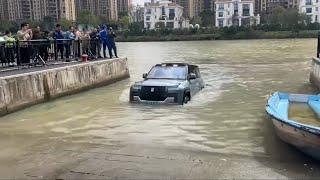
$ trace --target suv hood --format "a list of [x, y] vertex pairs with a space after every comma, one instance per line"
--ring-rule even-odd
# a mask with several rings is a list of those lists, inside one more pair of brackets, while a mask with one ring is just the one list
[[147, 80], [135, 83], [137, 84], [135, 85], [148, 86], [178, 86], [183, 82], [186, 80], [175, 80], [159, 79], [147, 79]]

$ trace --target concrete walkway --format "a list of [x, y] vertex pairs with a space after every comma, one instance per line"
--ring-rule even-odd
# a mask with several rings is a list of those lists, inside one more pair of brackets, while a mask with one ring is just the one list
[[[64, 62], [62, 61], [56, 61], [54, 62], [50, 62], [48, 63], [44, 66], [29, 66], [31, 67], [26, 66], [18, 67], [0, 67], [0, 77], [15, 75], [27, 73], [39, 71], [51, 69], [61, 67], [66, 67], [72, 65], [85, 63], [81, 61]], [[98, 60], [88, 61], [89, 62], [98, 61], [102, 61], [107, 59], [96, 59]]]

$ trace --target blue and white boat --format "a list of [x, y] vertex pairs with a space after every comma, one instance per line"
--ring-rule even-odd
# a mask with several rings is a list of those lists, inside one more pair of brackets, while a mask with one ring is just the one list
[[267, 114], [271, 117], [276, 132], [279, 138], [288, 143], [296, 147], [305, 153], [309, 155], [318, 160], [320, 160], [320, 128], [318, 125], [301, 122], [294, 119], [289, 119], [289, 109], [292, 104], [297, 103], [304, 104], [314, 112], [315, 118], [320, 118], [320, 95], [293, 94], [284, 93], [280, 92], [276, 92], [269, 98], [266, 107]]

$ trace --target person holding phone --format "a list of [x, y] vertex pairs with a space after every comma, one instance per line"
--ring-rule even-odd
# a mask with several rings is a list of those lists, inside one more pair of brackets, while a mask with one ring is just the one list
[[32, 33], [32, 29], [29, 28], [29, 23], [23, 23], [21, 24], [21, 28], [17, 33], [17, 37], [19, 41], [20, 41], [18, 45], [19, 45], [20, 57], [20, 61], [16, 62], [19, 64], [17, 65], [25, 64], [29, 64], [30, 62], [30, 49], [28, 41], [30, 41], [31, 40], [33, 35]]

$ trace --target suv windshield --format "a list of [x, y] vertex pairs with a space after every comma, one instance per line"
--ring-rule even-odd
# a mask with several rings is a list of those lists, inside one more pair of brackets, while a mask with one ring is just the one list
[[185, 66], [157, 66], [153, 68], [152, 69], [149, 73], [147, 77], [149, 79], [178, 79], [185, 80], [186, 78], [186, 70], [187, 70]]

